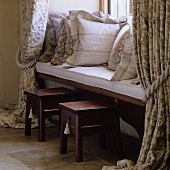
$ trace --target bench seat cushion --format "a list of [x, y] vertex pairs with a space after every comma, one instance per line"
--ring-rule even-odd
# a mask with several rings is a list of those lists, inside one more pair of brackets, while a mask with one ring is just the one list
[[110, 81], [114, 74], [114, 71], [109, 70], [101, 66], [85, 67], [78, 66], [74, 67], [67, 67], [67, 64], [65, 68], [64, 69], [62, 65], [57, 66], [53, 66], [49, 63], [43, 63], [37, 62], [36, 65], [36, 71], [40, 73], [43, 73], [61, 78], [68, 80], [72, 80], [76, 82], [82, 83], [86, 85], [89, 85], [94, 87], [98, 87], [104, 89], [121, 94], [132, 97], [141, 100], [145, 99], [144, 98], [144, 92], [141, 86], [142, 85], [135, 85], [131, 84], [131, 80], [114, 81]]

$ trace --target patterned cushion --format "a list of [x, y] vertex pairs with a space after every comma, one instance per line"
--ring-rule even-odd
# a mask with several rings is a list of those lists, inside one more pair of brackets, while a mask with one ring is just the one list
[[49, 62], [52, 58], [54, 54], [55, 48], [56, 44], [57, 46], [55, 32], [53, 28], [51, 28], [47, 33], [46, 40], [45, 42], [47, 43], [44, 48], [46, 49], [44, 50], [43, 51], [43, 52], [39, 58], [38, 60], [41, 62]]
[[52, 59], [54, 51], [52, 51], [48, 49], [46, 51], [42, 53], [43, 54], [39, 57], [38, 61], [40, 62], [47, 63], [45, 62], [50, 62], [51, 58]]
[[123, 54], [121, 60], [121, 61], [115, 72], [114, 77], [113, 75], [112, 80], [117, 81], [131, 79], [137, 77], [136, 62], [135, 57], [133, 51], [133, 38], [130, 34], [126, 39], [124, 43], [124, 47]]
[[129, 29], [129, 25], [125, 25], [120, 31], [117, 36], [112, 48], [111, 54], [110, 54], [108, 62], [108, 69], [115, 71], [119, 64], [123, 53], [124, 45], [125, 38], [130, 34]]
[[[50, 48], [51, 46], [49, 41], [50, 39], [49, 40], [48, 36], [50, 30], [52, 33], [52, 30], [55, 34], [55, 23], [52, 21], [56, 19], [61, 19], [69, 15], [67, 13], [53, 12], [49, 12], [48, 17], [46, 29], [45, 41], [44, 44], [44, 48], [43, 52], [44, 51]], [[55, 43], [56, 45], [57, 41], [55, 41]]]
[[49, 49], [54, 46], [56, 46], [56, 42], [55, 31], [54, 27], [50, 27], [52, 26], [48, 27], [48, 30], [46, 26], [46, 30], [45, 37], [43, 47], [43, 52]]
[[66, 61], [68, 64], [73, 65], [99, 65], [107, 62], [107, 61], [109, 57], [112, 46], [120, 28], [118, 23], [117, 20], [113, 20], [108, 18], [100, 18], [93, 15], [84, 11], [74, 12], [72, 11], [70, 16], [71, 22], [71, 32], [72, 36], [76, 41], [76, 43], [74, 47], [74, 52]]
[[55, 52], [56, 46], [58, 46], [58, 42], [60, 31], [60, 23], [62, 19], [63, 18], [69, 15], [67, 13], [53, 12], [49, 12], [48, 16], [48, 20], [47, 23], [45, 39], [43, 47], [42, 54], [39, 58], [39, 61], [44, 62], [48, 62], [52, 59]]
[[54, 33], [55, 31], [56, 45], [57, 45], [60, 33], [60, 23], [62, 19], [63, 18], [58, 18], [50, 17], [50, 19], [53, 25]]
[[55, 53], [52, 60], [51, 59], [51, 64], [55, 65], [59, 65], [64, 63], [69, 56], [73, 54], [73, 48], [75, 44], [75, 40], [72, 38], [71, 34], [71, 30], [70, 26], [71, 28], [70, 20], [66, 18], [63, 18], [60, 24], [60, 35], [58, 40], [58, 44], [55, 49]]

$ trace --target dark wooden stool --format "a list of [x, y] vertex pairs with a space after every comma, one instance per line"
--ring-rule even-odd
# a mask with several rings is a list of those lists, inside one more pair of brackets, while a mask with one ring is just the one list
[[52, 88], [48, 89], [40, 89], [30, 90], [32, 91], [25, 90], [24, 93], [26, 96], [26, 109], [25, 128], [25, 135], [31, 135], [31, 119], [29, 118], [30, 110], [31, 108], [33, 112], [37, 117], [38, 119], [39, 133], [39, 142], [41, 142], [45, 141], [45, 118], [47, 118], [54, 115], [59, 115], [59, 123], [60, 121], [60, 114], [61, 112], [59, 106], [59, 102], [64, 102], [73, 101], [73, 98], [75, 91], [65, 88]]
[[90, 101], [79, 101], [63, 103], [59, 103], [59, 107], [61, 108], [61, 122], [60, 143], [60, 153], [62, 154], [67, 153], [67, 134], [64, 134], [65, 127], [67, 122], [69, 123], [69, 127], [70, 131], [74, 136], [75, 134], [75, 162], [79, 162], [83, 161], [83, 136], [87, 135], [91, 133], [97, 133], [95, 132], [102, 134], [101, 136], [103, 137], [99, 144], [103, 147], [102, 144], [106, 145], [105, 138], [103, 131], [104, 132], [109, 131], [113, 131], [116, 146], [117, 152], [121, 157], [122, 153], [122, 145], [120, 129], [119, 114], [119, 108], [112, 103], [105, 103], [100, 101], [92, 100]]

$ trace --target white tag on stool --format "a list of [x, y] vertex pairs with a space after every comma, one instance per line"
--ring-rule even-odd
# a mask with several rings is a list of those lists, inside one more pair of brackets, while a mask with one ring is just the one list
[[68, 121], [66, 124], [66, 127], [64, 131], [64, 134], [70, 134], [70, 131]]
[[31, 107], [30, 112], [30, 113], [28, 117], [28, 118], [32, 119], [33, 117], [33, 112]]

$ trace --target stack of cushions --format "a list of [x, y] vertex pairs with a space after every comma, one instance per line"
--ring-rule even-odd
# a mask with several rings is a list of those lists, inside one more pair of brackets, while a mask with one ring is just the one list
[[[55, 12], [49, 12], [47, 26], [45, 39], [44, 46], [42, 53], [42, 54], [39, 59], [39, 61], [43, 62], [47, 62], [51, 61], [51, 64], [56, 65], [58, 65], [64, 63], [69, 56], [73, 53], [73, 47], [75, 43], [75, 40], [72, 38], [71, 33], [71, 25], [70, 18], [69, 14], [65, 13]], [[100, 11], [95, 12], [91, 14], [88, 14], [90, 13], [83, 11], [87, 14], [98, 17], [99, 18], [104, 17], [104, 14]]]
[[131, 34], [130, 36], [129, 25], [125, 22], [121, 22], [118, 20], [114, 20], [100, 12], [96, 12], [92, 14], [82, 10], [74, 10], [69, 12], [69, 15], [60, 13], [54, 14], [49, 14], [49, 19], [46, 33], [49, 46], [47, 50], [41, 55], [39, 60], [43, 62], [48, 62], [50, 61], [52, 65], [60, 65], [66, 62], [68, 64], [72, 66], [95, 66], [104, 65], [110, 70], [115, 71], [114, 75], [111, 79], [115, 81], [135, 78], [137, 76], [135, 62], [135, 58], [133, 54], [133, 38]]

